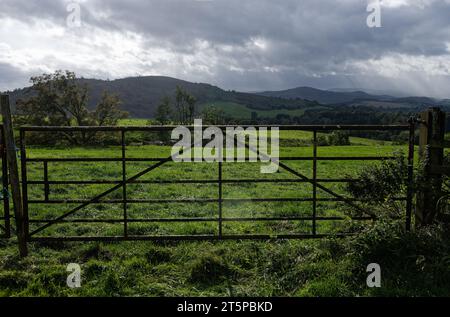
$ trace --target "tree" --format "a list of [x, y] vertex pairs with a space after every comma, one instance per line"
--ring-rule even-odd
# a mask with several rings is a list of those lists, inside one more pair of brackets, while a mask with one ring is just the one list
[[350, 138], [348, 133], [347, 132], [339, 131], [335, 131], [328, 135], [328, 141], [329, 145], [340, 146], [350, 145]]
[[206, 106], [202, 111], [202, 119], [205, 124], [212, 125], [217, 125], [224, 124], [224, 111], [221, 109], [214, 106]]
[[170, 123], [172, 114], [171, 103], [171, 99], [167, 96], [166, 96], [162, 98], [162, 99], [156, 110], [156, 114], [155, 119], [160, 125], [165, 125], [169, 123]]
[[94, 125], [98, 126], [111, 125], [116, 125], [119, 119], [127, 117], [127, 113], [120, 109], [120, 100], [118, 96], [104, 92], [100, 101], [97, 105], [94, 111], [89, 111], [87, 107], [88, 95], [88, 89], [86, 85], [80, 85], [77, 81], [75, 73], [68, 71], [57, 71], [52, 74], [46, 74], [31, 78], [33, 96], [26, 100], [18, 100], [16, 107], [17, 120], [23, 124], [59, 126], [79, 126]]
[[93, 125], [104, 126], [116, 126], [119, 120], [127, 117], [128, 113], [120, 109], [121, 102], [119, 97], [115, 94], [111, 94], [104, 90], [102, 97], [93, 114]]
[[189, 121], [189, 123], [193, 123], [194, 119], [195, 111], [195, 105], [197, 101], [195, 97], [185, 92], [185, 98], [187, 105], [187, 117]]
[[177, 85], [175, 95], [175, 101], [176, 109], [178, 116], [178, 123], [185, 125], [193, 122], [194, 116], [196, 111], [195, 106], [197, 101], [195, 97], [190, 94], [185, 90]]
[[61, 71], [57, 71], [53, 74], [45, 74], [41, 76], [33, 77], [30, 80], [32, 84], [31, 91], [35, 95], [27, 100], [18, 100], [16, 106], [17, 110], [16, 113], [21, 124], [64, 126], [79, 125], [84, 125], [88, 112], [86, 108], [87, 96], [87, 86], [80, 86], [76, 84], [76, 77], [74, 73], [67, 71], [65, 73]]
[[[17, 123], [41, 126], [95, 126], [116, 125], [119, 119], [127, 117], [128, 114], [120, 109], [120, 99], [115, 95], [104, 92], [100, 101], [92, 112], [87, 108], [88, 98], [88, 89], [86, 85], [81, 85], [76, 77], [75, 73], [68, 71], [57, 71], [52, 74], [45, 74], [31, 78], [32, 87], [30, 88], [31, 96], [26, 100], [18, 100], [16, 104], [16, 114], [15, 119]], [[80, 141], [67, 132], [63, 135], [72, 143], [88, 142], [91, 138], [84, 133]]]

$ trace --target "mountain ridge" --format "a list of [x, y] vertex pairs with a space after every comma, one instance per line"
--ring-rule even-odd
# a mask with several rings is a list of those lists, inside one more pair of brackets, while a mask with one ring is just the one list
[[[225, 108], [229, 104], [240, 105], [250, 111], [265, 111], [310, 109], [316, 107], [337, 107], [341, 106], [401, 109], [443, 105], [450, 106], [450, 100], [438, 100], [427, 97], [394, 97], [387, 95], [375, 95], [362, 91], [338, 92], [303, 86], [285, 90], [260, 92], [254, 93], [225, 90], [207, 83], [197, 83], [166, 76], [140, 76], [109, 80], [81, 78], [77, 80], [81, 85], [86, 84], [89, 90], [89, 102], [88, 107], [92, 109], [99, 101], [103, 90], [118, 94], [123, 103], [122, 108], [130, 113], [130, 117], [143, 118], [150, 118], [154, 116], [157, 107], [164, 95], [171, 97], [173, 102], [176, 87], [180, 86], [196, 97], [200, 108], [208, 104], [224, 104]], [[13, 109], [18, 99], [26, 98], [30, 87], [26, 87], [9, 92]]]
[[[130, 116], [140, 118], [149, 118], [154, 115], [157, 107], [163, 97], [168, 96], [172, 98], [175, 94], [177, 85], [181, 87], [197, 98], [197, 104], [202, 105], [219, 101], [237, 103], [256, 110], [293, 109], [299, 109], [313, 107], [319, 104], [306, 100], [292, 100], [275, 97], [268, 97], [255, 94], [225, 90], [207, 83], [195, 83], [165, 76], [144, 76], [140, 77], [130, 77], [112, 80], [88, 79], [84, 78], [77, 79], [80, 85], [87, 84], [89, 91], [89, 96], [88, 107], [93, 108], [99, 101], [103, 91], [107, 91], [118, 94], [122, 101], [122, 108], [130, 113]], [[17, 100], [28, 97], [29, 93], [30, 87], [9, 91], [11, 103], [14, 107]]]

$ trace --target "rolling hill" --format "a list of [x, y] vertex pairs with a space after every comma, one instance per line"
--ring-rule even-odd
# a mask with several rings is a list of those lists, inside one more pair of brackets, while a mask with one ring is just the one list
[[[80, 84], [86, 84], [89, 89], [89, 107], [92, 108], [97, 104], [103, 91], [113, 92], [119, 95], [122, 101], [122, 108], [130, 113], [130, 117], [143, 118], [149, 118], [153, 116], [160, 101], [165, 95], [173, 97], [177, 86], [182, 87], [196, 97], [199, 105], [231, 103], [239, 105], [247, 109], [251, 109], [256, 111], [293, 110], [303, 109], [318, 106], [316, 102], [298, 99], [293, 100], [268, 96], [263, 96], [256, 94], [231, 91], [227, 91], [211, 85], [202, 83], [194, 83], [173, 78], [158, 76], [149, 76], [145, 77], [133, 77], [109, 81], [105, 80], [87, 79], [79, 79]], [[13, 108], [17, 99], [25, 98], [30, 94], [29, 89], [25, 88], [9, 92]]]
[[[89, 107], [93, 108], [99, 101], [104, 90], [118, 94], [122, 101], [122, 108], [130, 113], [132, 118], [150, 118], [154, 116], [156, 108], [164, 96], [174, 97], [177, 85], [182, 87], [197, 98], [197, 104], [199, 109], [207, 105], [213, 105], [223, 110], [228, 117], [240, 119], [249, 119], [255, 114], [260, 118], [273, 118], [290, 115], [292, 117], [299, 116], [305, 111], [321, 111], [333, 108], [335, 112], [344, 107], [357, 108], [368, 108], [391, 111], [407, 111], [420, 109], [431, 106], [441, 106], [445, 108], [450, 107], [450, 100], [438, 100], [426, 97], [394, 97], [386, 95], [376, 95], [361, 91], [349, 91], [345, 90], [335, 91], [322, 90], [309, 87], [300, 87], [286, 90], [251, 93], [224, 90], [218, 87], [204, 83], [195, 83], [169, 77], [159, 76], [147, 76], [143, 77], [132, 77], [114, 80], [79, 79], [79, 84], [86, 84], [89, 89]], [[32, 93], [28, 87], [9, 92], [13, 108], [17, 99], [26, 98]]]
[[324, 90], [308, 87], [298, 87], [296, 88], [278, 91], [271, 91], [259, 92], [258, 94], [262, 96], [284, 98], [293, 100], [298, 99], [303, 99], [316, 101], [324, 105], [333, 106], [365, 107], [387, 109], [403, 110], [408, 109], [421, 109], [425, 107], [432, 107], [436, 106], [449, 107], [449, 99], [439, 100], [433, 98], [416, 96], [408, 97], [395, 97], [383, 94], [371, 94], [364, 91], [353, 91], [346, 89]]
[[257, 93], [260, 95], [270, 97], [277, 97], [291, 99], [297, 99], [297, 98], [310, 100], [314, 100], [320, 103], [325, 104], [334, 104], [351, 102], [357, 100], [388, 100], [394, 98], [389, 96], [385, 96], [371, 95], [365, 92], [361, 91], [342, 92], [322, 90], [314, 88], [308, 87], [299, 87], [291, 89], [278, 91], [269, 91]]

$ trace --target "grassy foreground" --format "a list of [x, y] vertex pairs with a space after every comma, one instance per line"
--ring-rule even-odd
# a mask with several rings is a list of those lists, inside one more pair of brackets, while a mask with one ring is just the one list
[[[449, 235], [438, 229], [407, 234], [393, 224], [378, 226], [356, 238], [339, 240], [328, 239], [311, 241], [245, 242], [186, 242], [161, 244], [138, 242], [106, 244], [92, 243], [77, 244], [63, 243], [48, 245], [32, 244], [30, 256], [24, 260], [18, 259], [14, 242], [0, 242], [0, 296], [7, 296], [450, 296], [450, 260]], [[70, 289], [65, 284], [67, 276], [66, 265], [73, 262], [80, 264], [82, 269], [82, 288], [74, 290]], [[368, 288], [366, 284], [366, 266], [374, 262], [380, 264], [382, 269], [382, 288]]]
[[[374, 226], [367, 222], [364, 232], [352, 238], [290, 241], [169, 242], [164, 243], [142, 242], [100, 243], [30, 243], [30, 257], [20, 260], [14, 238], [8, 241], [0, 240], [0, 296], [379, 296], [450, 295], [450, 252], [448, 234], [444, 228], [405, 233], [400, 222], [380, 223]], [[121, 178], [121, 163], [55, 163], [49, 166], [50, 180], [116, 180]], [[217, 197], [217, 185], [153, 185], [136, 184], [128, 186], [129, 199], [199, 198]], [[224, 206], [224, 217], [245, 217], [311, 215], [311, 202], [251, 203], [231, 203]], [[129, 218], [176, 217], [217, 217], [217, 204], [160, 204], [129, 204]], [[224, 186], [224, 198], [311, 197], [311, 186], [303, 183], [281, 184], [245, 184]], [[275, 222], [225, 223], [224, 234], [249, 233], [311, 233], [311, 221], [281, 221]], [[217, 223], [152, 224], [130, 224], [129, 233], [134, 235], [195, 234], [217, 234]], [[171, 163], [142, 178], [147, 179], [215, 179], [217, 175], [217, 166], [213, 164], [179, 164]], [[361, 156], [388, 155], [406, 148], [364, 139], [352, 139], [353, 146], [319, 148], [319, 156]], [[28, 157], [120, 157], [120, 148], [112, 146], [100, 148], [29, 148]], [[121, 235], [124, 225], [119, 224], [62, 224], [53, 226], [42, 232], [42, 236], [75, 235]], [[86, 199], [111, 187], [111, 185], [51, 185], [50, 199]], [[322, 161], [318, 168], [319, 178], [355, 176], [367, 162], [343, 161]], [[276, 174], [263, 176], [259, 172], [259, 164], [224, 163], [224, 179], [260, 177], [287, 179], [294, 177], [283, 170]], [[101, 219], [122, 217], [122, 205], [91, 205], [71, 217]], [[50, 219], [70, 210], [71, 205], [30, 204], [30, 217], [34, 219]], [[170, 147], [147, 145], [127, 147], [127, 157], [162, 157], [170, 154]], [[82, 288], [73, 290], [66, 286], [66, 268], [69, 263], [79, 263], [82, 269]], [[382, 287], [374, 289], [366, 287], [366, 266], [374, 262], [380, 264], [382, 269]], [[349, 219], [341, 223], [327, 221], [319, 224], [319, 233], [332, 233], [346, 231], [355, 226]], [[331, 202], [318, 204], [318, 216], [346, 215], [345, 206]], [[285, 146], [281, 150], [281, 156], [312, 156], [311, 147]], [[30, 164], [28, 171], [29, 180], [42, 180], [42, 164]], [[310, 177], [312, 162], [289, 162], [288, 165]], [[29, 185], [29, 199], [43, 199], [43, 185]], [[132, 175], [147, 167], [147, 162], [129, 164], [127, 174]], [[282, 139], [298, 140], [309, 136], [300, 133], [281, 135]], [[329, 183], [328, 187], [343, 194], [342, 183]], [[121, 190], [107, 198], [121, 199]], [[330, 197], [319, 191], [319, 197]]]

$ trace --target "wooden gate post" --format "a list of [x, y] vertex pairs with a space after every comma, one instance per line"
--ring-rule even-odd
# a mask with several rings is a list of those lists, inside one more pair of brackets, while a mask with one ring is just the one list
[[14, 210], [15, 215], [20, 256], [24, 257], [28, 255], [27, 242], [27, 235], [25, 219], [22, 202], [18, 166], [14, 138], [10, 104], [8, 95], [0, 95], [0, 104], [3, 121], [5, 135], [4, 135], [9, 173]]
[[416, 220], [416, 226], [423, 226], [432, 224], [438, 212], [438, 201], [442, 192], [442, 176], [438, 170], [443, 164], [446, 113], [437, 108], [430, 108], [421, 114], [421, 119], [422, 123], [420, 128], [419, 145], [419, 157], [421, 165], [423, 168], [423, 179], [421, 184], [419, 184], [419, 191], [417, 197]]

